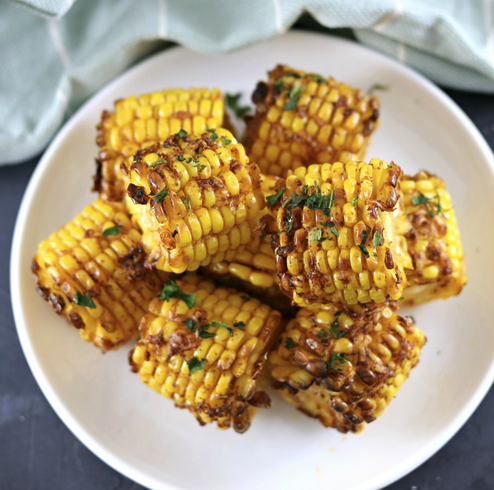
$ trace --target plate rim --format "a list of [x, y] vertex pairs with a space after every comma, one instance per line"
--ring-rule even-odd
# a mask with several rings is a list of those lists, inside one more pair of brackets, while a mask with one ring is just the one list
[[[28, 211], [32, 204], [32, 190], [36, 188], [51, 160], [53, 155], [65, 138], [78, 123], [87, 107], [92, 105], [94, 99], [104, 93], [109, 92], [125, 78], [130, 76], [160, 58], [166, 57], [179, 51], [191, 51], [184, 47], [174, 46], [149, 57], [126, 70], [96, 92], [68, 119], [58, 131], [42, 155], [30, 179], [23, 196], [16, 219], [11, 247], [10, 270], [10, 283], [11, 301], [17, 333], [23, 352], [33, 376], [50, 405], [69, 430], [95, 455], [119, 473], [148, 488], [168, 490], [182, 490], [182, 488], [165, 482], [149, 475], [126, 462], [108, 450], [78, 422], [55, 392], [42, 368], [29, 337], [20, 299], [20, 271], [25, 264], [21, 263], [20, 253]], [[264, 42], [264, 44], [284, 38], [298, 36], [304, 38], [303, 42], [311, 43], [311, 38], [324, 39], [330, 43], [360, 49], [411, 79], [432, 95], [445, 109], [450, 111], [475, 143], [494, 176], [494, 156], [489, 146], [474, 123], [467, 115], [450, 97], [431, 81], [411, 68], [387, 56], [358, 43], [329, 34], [300, 30], [291, 30], [286, 33]], [[491, 363], [474, 393], [448, 426], [411, 455], [384, 473], [384, 477], [378, 475], [360, 484], [352, 486], [348, 490], [369, 490], [389, 485], [416, 469], [443, 447], [462, 427], [480, 404], [494, 381], [494, 354]]]

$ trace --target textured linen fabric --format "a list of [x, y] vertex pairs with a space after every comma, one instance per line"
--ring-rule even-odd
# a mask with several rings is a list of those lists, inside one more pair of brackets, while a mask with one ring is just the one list
[[41, 151], [67, 117], [93, 93], [139, 59], [150, 53], [168, 46], [173, 41], [193, 50], [216, 53], [231, 51], [272, 38], [283, 33], [306, 11], [327, 28], [351, 27], [360, 42], [418, 70], [438, 83], [448, 87], [494, 93], [494, 0], [251, 0], [108, 0], [3, 0], [0, 4], [0, 64], [0, 163], [21, 161]]

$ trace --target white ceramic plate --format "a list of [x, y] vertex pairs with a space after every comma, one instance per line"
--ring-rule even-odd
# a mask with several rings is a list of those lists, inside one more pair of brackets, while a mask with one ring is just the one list
[[[203, 55], [178, 48], [160, 54], [133, 68], [96, 95], [66, 124], [45, 153], [32, 178], [21, 205], [14, 236], [11, 267], [13, 306], [20, 340], [30, 366], [44, 394], [66, 425], [86, 446], [112, 467], [143, 485], [156, 489], [270, 490], [275, 489], [376, 489], [392, 482], [424, 462], [454, 435], [480, 402], [494, 379], [494, 329], [491, 323], [494, 227], [488, 225], [494, 205], [493, 156], [484, 140], [468, 118], [443, 92], [419, 75], [393, 61], [353, 43], [321, 35], [292, 32], [273, 41], [227, 55]], [[383, 416], [358, 435], [344, 436], [299, 413], [274, 393], [272, 410], [260, 410], [250, 430], [244, 435], [221, 431], [212, 426], [201, 428], [188, 412], [175, 409], [169, 401], [153, 392], [128, 371], [126, 356], [130, 347], [104, 355], [80, 339], [76, 330], [66, 324], [35, 294], [29, 267], [38, 243], [73, 217], [94, 198], [89, 191], [96, 152], [94, 127], [103, 109], [112, 107], [113, 100], [131, 94], [178, 86], [219, 86], [226, 92], [244, 92], [244, 102], [257, 82], [279, 62], [321, 73], [366, 89], [374, 84], [389, 85], [389, 91], [378, 93], [382, 100], [382, 118], [367, 155], [397, 162], [409, 173], [425, 168], [443, 176], [452, 195], [464, 243], [469, 284], [460, 296], [414, 308], [412, 313], [428, 338], [419, 366], [415, 369]]]

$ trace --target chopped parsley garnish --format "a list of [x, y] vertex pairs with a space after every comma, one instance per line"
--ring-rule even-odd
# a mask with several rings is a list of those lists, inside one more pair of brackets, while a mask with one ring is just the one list
[[416, 324], [416, 321], [414, 317], [410, 315], [410, 317], [414, 325]]
[[183, 155], [179, 155], [175, 157], [177, 158], [176, 159], [181, 162], [185, 161], [185, 157]]
[[405, 298], [406, 297], [402, 296], [399, 298], [399, 301], [403, 301]]
[[144, 190], [143, 188], [139, 188], [139, 189], [136, 194], [137, 199], [138, 198], [142, 197], [143, 193], [144, 195]]
[[206, 125], [206, 131], [209, 132], [213, 132], [213, 133], [215, 132], [215, 128], [209, 128], [207, 124]]
[[275, 206], [277, 201], [279, 200], [282, 195], [286, 190], [286, 188], [281, 188], [276, 194], [269, 196], [266, 197], [266, 200], [270, 206]]
[[358, 197], [354, 197], [351, 201], [352, 206], [356, 206], [356, 205], [358, 201]]
[[155, 167], [159, 165], [168, 163], [166, 159], [159, 159], [154, 162], [150, 164], [149, 163], [149, 168], [151, 168]]
[[296, 345], [292, 338], [288, 337], [287, 337], [285, 345], [285, 348], [290, 349], [296, 348], [295, 347]]
[[174, 134], [174, 137], [176, 137], [180, 139], [184, 138], [188, 133], [184, 129], [180, 129], [178, 133]]
[[211, 324], [210, 324], [212, 327], [225, 328], [228, 332], [230, 335], [230, 337], [233, 337], [233, 331], [228, 325], [230, 324], [223, 322], [211, 322]]
[[168, 194], [168, 190], [166, 184], [165, 186], [154, 198], [155, 203], [159, 203], [163, 202], [163, 201]]
[[210, 324], [199, 327], [198, 333], [199, 337], [204, 338], [211, 338], [216, 336], [216, 333], [208, 332], [207, 330], [209, 329], [210, 325], [208, 325]]
[[380, 245], [381, 247], [383, 244], [383, 238], [381, 234], [381, 233], [376, 231], [374, 234], [373, 239], [373, 246], [376, 250]]
[[178, 233], [178, 230], [174, 230], [174, 231], [172, 234], [173, 239]]
[[298, 78], [302, 77], [298, 74], [293, 72], [289, 72], [281, 77], [274, 83], [275, 88], [279, 93], [284, 87], [285, 82], [288, 77]]
[[423, 204], [428, 213], [431, 218], [435, 218], [438, 214], [442, 214], [444, 217], [444, 214], [441, 206], [440, 199], [437, 189], [436, 190], [436, 194], [435, 198], [428, 198], [423, 194], [419, 191], [419, 196], [413, 196], [412, 201], [413, 205], [417, 206]]
[[331, 324], [328, 337], [329, 335], [329, 337], [334, 334], [335, 338], [340, 338], [346, 336], [346, 332], [339, 330], [339, 318], [342, 312], [344, 311], [336, 311], [334, 315], [334, 320]]
[[367, 239], [367, 237], [370, 232], [370, 230], [364, 230], [362, 233], [362, 239], [360, 244], [358, 245], [360, 249], [363, 253], [366, 258], [369, 258], [370, 256], [368, 251], [365, 245], [365, 243]]
[[244, 330], [245, 326], [245, 323], [241, 321], [240, 321], [233, 323], [233, 326], [241, 330]]
[[201, 370], [203, 370], [205, 366], [204, 362], [199, 360], [196, 356], [193, 356], [188, 362], [187, 360], [187, 365], [189, 369], [189, 374], [191, 375], [195, 372]]
[[185, 328], [186, 328], [192, 332], [196, 332], [195, 331], [197, 327], [197, 322], [190, 318], [187, 318], [184, 322], [184, 324]]
[[300, 97], [302, 92], [305, 88], [300, 83], [297, 79], [294, 83], [292, 88], [289, 94], [289, 99], [288, 103], [284, 106], [284, 110], [287, 111], [293, 110], [297, 105], [297, 103]]
[[76, 305], [83, 306], [94, 309], [96, 309], [96, 306], [94, 302], [90, 293], [88, 292], [86, 297], [81, 293], [77, 290], [74, 301]]
[[187, 205], [189, 212], [190, 215], [192, 215], [192, 211], [191, 204], [190, 196], [188, 194], [187, 199]]
[[337, 367], [336, 368], [336, 363], [343, 367], [345, 362], [349, 362], [350, 361], [346, 358], [344, 353], [333, 353], [328, 363], [328, 369], [332, 369], [336, 371], [342, 371], [342, 369]]
[[322, 243], [328, 239], [330, 237], [322, 237], [322, 232], [319, 228], [315, 228], [311, 230], [311, 231], [308, 238], [310, 243], [312, 241], [317, 241], [320, 243]]
[[315, 79], [315, 81], [319, 84], [327, 84], [327, 80], [325, 78], [318, 74], [314, 73], [310, 73], [309, 76]]
[[290, 212], [287, 211], [285, 215], [285, 221], [288, 221], [284, 229], [283, 229], [278, 233], [280, 234], [284, 232], [290, 232], [292, 229], [293, 224], [290, 220], [291, 216]]
[[226, 138], [226, 137], [222, 135], [220, 138], [222, 143], [224, 143], [222, 144], [226, 146], [228, 145], [233, 141]]
[[236, 117], [240, 119], [244, 117], [248, 113], [252, 110], [249, 106], [239, 106], [239, 100], [242, 94], [240, 93], [234, 95], [226, 93], [225, 97], [227, 105], [234, 113]]
[[388, 168], [392, 169], [393, 167], [392, 166], [388, 164], [387, 167]]
[[260, 235], [260, 240], [263, 240], [267, 235], [268, 234], [264, 234]]
[[105, 229], [102, 234], [104, 237], [115, 236], [119, 235], [120, 234], [122, 230], [122, 226], [118, 225], [111, 227]]
[[243, 295], [242, 294], [241, 299], [244, 299], [246, 301], [250, 301], [250, 297]]
[[214, 132], [213, 133], [210, 137], [210, 138], [212, 141], [216, 141], [218, 139], [218, 135]]
[[388, 85], [374, 84], [368, 89], [367, 94], [369, 96], [371, 96], [376, 90], [387, 91], [390, 89], [390, 86]]
[[324, 329], [321, 328], [319, 332], [316, 335], [317, 337], [322, 338], [324, 337], [326, 333]]
[[170, 278], [164, 285], [159, 298], [159, 301], [164, 301], [165, 299], [168, 303], [172, 298], [176, 298], [182, 300], [187, 305], [189, 309], [195, 305], [196, 293], [192, 294], [187, 294], [181, 291], [180, 290], [178, 285], [174, 279]]
[[322, 227], [323, 226], [329, 227], [330, 230], [329, 231], [335, 235], [337, 237], [339, 237], [339, 235], [334, 223], [331, 221], [330, 221], [326, 223], [321, 222], [319, 223]]

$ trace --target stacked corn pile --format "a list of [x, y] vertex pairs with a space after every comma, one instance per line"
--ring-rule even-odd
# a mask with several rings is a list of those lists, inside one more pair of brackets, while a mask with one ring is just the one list
[[224, 95], [217, 89], [174, 89], [118, 100], [113, 112], [104, 111], [97, 129], [98, 156], [95, 188], [101, 195], [71, 222], [40, 244], [32, 266], [38, 293], [84, 337], [104, 351], [115, 349], [133, 338], [140, 337], [128, 355], [131, 368], [147, 386], [190, 412], [202, 425], [210, 423], [242, 433], [249, 428], [257, 407], [270, 408], [270, 397], [261, 387], [268, 378], [285, 399], [308, 415], [337, 430], [357, 432], [381, 415], [419, 359], [425, 336], [410, 318], [396, 313], [401, 302], [411, 305], [459, 294], [466, 280], [460, 236], [450, 197], [442, 180], [424, 171], [413, 177], [405, 176], [398, 165], [380, 160], [361, 161], [379, 120], [379, 100], [334, 79], [278, 65], [252, 93], [257, 112], [248, 118], [244, 146], [236, 141], [224, 109]]

